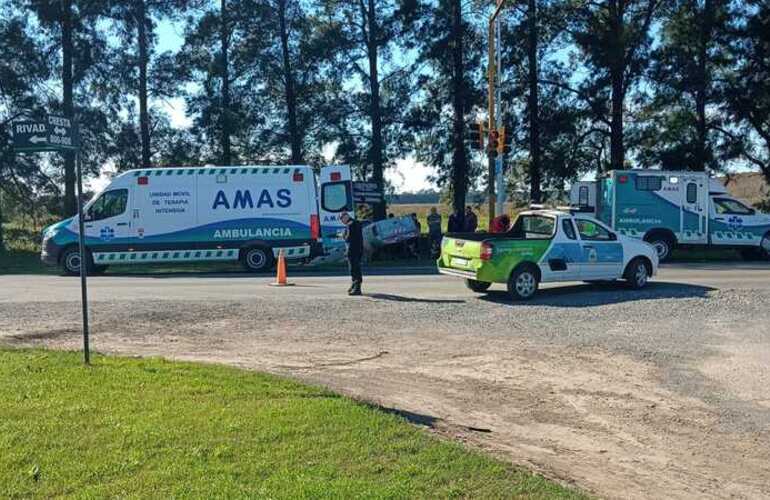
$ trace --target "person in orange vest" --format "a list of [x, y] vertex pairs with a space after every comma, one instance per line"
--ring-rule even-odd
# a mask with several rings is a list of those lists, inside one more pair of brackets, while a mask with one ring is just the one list
[[361, 223], [354, 219], [346, 212], [342, 212], [340, 216], [340, 220], [346, 227], [344, 234], [344, 238], [347, 248], [346, 254], [348, 262], [352, 283], [348, 291], [348, 295], [353, 296], [361, 296], [362, 276], [361, 262], [363, 255], [363, 239]]

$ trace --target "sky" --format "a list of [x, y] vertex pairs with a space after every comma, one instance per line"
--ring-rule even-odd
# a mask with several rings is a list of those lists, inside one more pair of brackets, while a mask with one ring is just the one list
[[[385, 175], [387, 180], [394, 188], [396, 193], [413, 192], [437, 187], [427, 179], [433, 172], [431, 168], [415, 160], [411, 157], [396, 160], [396, 167], [386, 170]], [[158, 36], [158, 52], [169, 51], [178, 51], [183, 43], [183, 29], [181, 24], [166, 20], [158, 21], [156, 32]], [[183, 98], [174, 98], [160, 102], [155, 102], [154, 105], [161, 108], [169, 115], [172, 125], [177, 128], [185, 128], [191, 126], [191, 118], [187, 116], [185, 104]]]

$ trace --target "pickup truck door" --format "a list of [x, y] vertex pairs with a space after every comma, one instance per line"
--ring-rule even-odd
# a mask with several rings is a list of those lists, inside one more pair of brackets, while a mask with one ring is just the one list
[[582, 252], [582, 261], [580, 265], [580, 280], [600, 280], [615, 279], [620, 278], [623, 270], [623, 246], [617, 239], [616, 234], [594, 220], [583, 218], [574, 218], [580, 240]]
[[550, 249], [540, 264], [543, 282], [554, 281], [574, 281], [580, 279], [580, 265], [582, 252], [573, 223], [570, 219], [565, 217], [560, 219]]

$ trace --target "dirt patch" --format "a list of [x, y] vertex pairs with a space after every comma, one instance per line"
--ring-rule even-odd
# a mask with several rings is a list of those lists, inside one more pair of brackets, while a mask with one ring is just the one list
[[[467, 305], [451, 300], [434, 303], [418, 300], [303, 298], [302, 303], [278, 297], [253, 303], [168, 301], [123, 303], [97, 302], [93, 308], [93, 344], [99, 351], [133, 355], [160, 355], [176, 359], [226, 363], [296, 377], [396, 411], [415, 423], [597, 494], [614, 498], [757, 498], [770, 496], [770, 392], [765, 380], [770, 369], [765, 357], [770, 339], [765, 327], [770, 317], [767, 293], [729, 291], [692, 294], [639, 295], [638, 300], [613, 301], [612, 292], [594, 291], [586, 299], [591, 307], [574, 307], [573, 299], [557, 295], [515, 310], [503, 303], [461, 296]], [[79, 349], [78, 309], [64, 303], [0, 305], [0, 343]]]

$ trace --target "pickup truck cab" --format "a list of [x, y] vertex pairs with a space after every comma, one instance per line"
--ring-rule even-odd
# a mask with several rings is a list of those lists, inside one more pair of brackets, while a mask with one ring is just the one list
[[640, 240], [620, 235], [589, 215], [560, 210], [529, 210], [521, 213], [507, 233], [450, 233], [443, 238], [438, 268], [441, 273], [465, 279], [468, 288], [481, 294], [494, 283], [505, 283], [513, 300], [525, 300], [535, 296], [539, 283], [566, 281], [608, 281], [623, 279], [634, 289], [643, 288], [657, 271], [659, 257], [652, 246]]

